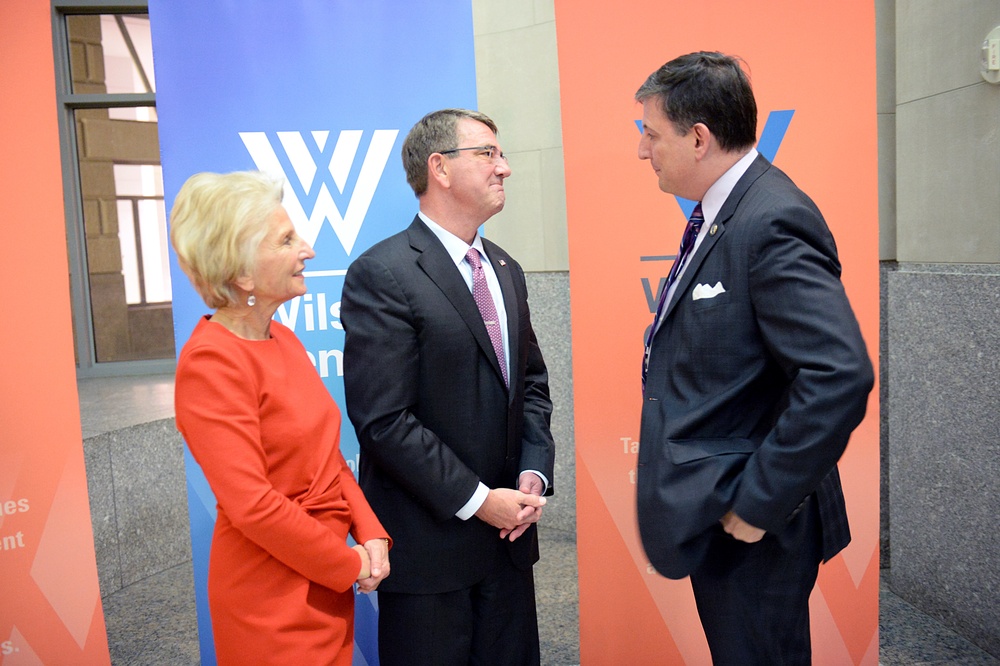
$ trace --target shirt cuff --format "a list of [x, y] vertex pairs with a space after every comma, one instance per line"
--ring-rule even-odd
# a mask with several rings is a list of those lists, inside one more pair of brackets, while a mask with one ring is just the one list
[[456, 513], [456, 517], [464, 521], [472, 517], [484, 503], [489, 493], [489, 488], [480, 481], [477, 489], [465, 505]]

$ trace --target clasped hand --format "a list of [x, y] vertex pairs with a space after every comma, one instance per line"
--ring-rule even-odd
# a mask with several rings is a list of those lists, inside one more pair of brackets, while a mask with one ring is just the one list
[[390, 571], [387, 542], [383, 539], [372, 539], [362, 544], [351, 547], [360, 554], [362, 562], [362, 568], [357, 580], [358, 592], [367, 593], [374, 591], [383, 579], [389, 575]]
[[485, 501], [475, 515], [480, 519], [500, 530], [500, 538], [508, 538], [512, 542], [522, 535], [532, 523], [536, 523], [540, 520], [543, 508], [547, 500], [540, 496], [544, 489], [544, 484], [538, 476], [532, 473], [522, 474], [518, 490], [507, 488], [491, 489]]

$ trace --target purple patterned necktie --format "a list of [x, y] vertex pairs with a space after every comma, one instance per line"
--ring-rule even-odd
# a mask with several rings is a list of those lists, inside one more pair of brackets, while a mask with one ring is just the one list
[[486, 280], [478, 250], [474, 248], [470, 248], [466, 255], [466, 259], [472, 268], [473, 278], [473, 286], [472, 293], [477, 306], [482, 316], [500, 366], [505, 385], [509, 385], [505, 356], [499, 319], [495, 305]]
[[701, 204], [699, 201], [692, 212], [682, 238], [678, 254], [669, 272], [660, 294], [656, 312], [646, 340], [642, 371], [642, 382], [644, 391], [649, 358], [650, 346], [666, 306], [668, 293], [672, 285], [690, 257], [699, 232], [704, 222]]

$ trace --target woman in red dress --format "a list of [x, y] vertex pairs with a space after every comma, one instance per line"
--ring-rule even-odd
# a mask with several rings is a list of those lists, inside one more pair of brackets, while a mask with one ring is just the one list
[[[210, 555], [208, 591], [216, 653], [220, 664], [350, 664], [353, 651], [354, 583], [364, 592], [372, 591], [389, 572], [389, 538], [371, 509], [338, 447], [342, 416], [293, 332], [272, 318], [280, 304], [307, 293], [302, 269], [315, 252], [297, 233], [281, 203], [282, 185], [255, 171], [226, 174], [196, 174], [185, 183], [175, 199], [171, 217], [171, 239], [185, 273], [213, 313], [201, 319], [179, 356], [175, 388], [176, 423], [215, 494], [218, 510]], [[351, 546], [346, 541], [349, 533], [359, 545]]]

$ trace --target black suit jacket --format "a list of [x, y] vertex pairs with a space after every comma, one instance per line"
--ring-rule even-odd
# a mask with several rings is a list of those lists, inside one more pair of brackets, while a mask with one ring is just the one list
[[637, 490], [640, 535], [650, 561], [665, 577], [683, 578], [704, 559], [710, 530], [729, 509], [751, 524], [777, 535], [814, 492], [822, 526], [824, 561], [846, 546], [851, 538], [836, 464], [864, 413], [875, 376], [855, 317], [843, 289], [835, 242], [818, 208], [778, 169], [759, 156], [735, 186], [681, 279], [652, 342], [642, 412]]
[[[505, 386], [491, 341], [469, 288], [438, 239], [417, 216], [409, 228], [373, 246], [353, 262], [347, 273], [340, 312], [346, 335], [344, 363], [347, 412], [360, 441], [360, 482], [366, 497], [394, 541], [391, 574], [379, 587], [389, 592], [438, 593], [466, 587], [482, 579], [502, 552], [498, 549], [499, 531], [474, 517], [464, 522], [454, 516], [473, 495], [480, 481], [491, 488], [516, 487], [520, 471], [537, 469], [553, 481], [554, 446], [549, 427], [551, 410], [545, 365], [531, 325], [524, 276], [520, 266], [498, 246], [484, 239], [484, 248], [500, 282], [508, 321], [510, 390]], [[517, 567], [529, 567], [539, 558], [535, 526], [506, 548]]]

